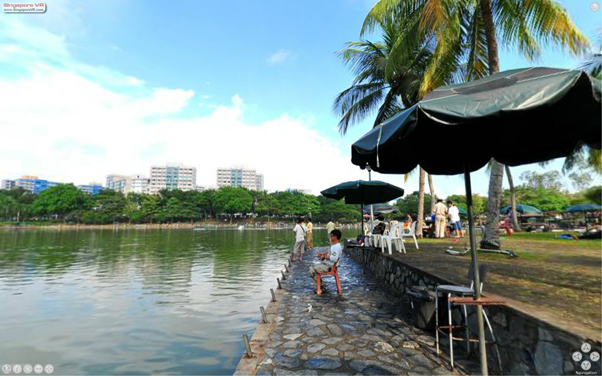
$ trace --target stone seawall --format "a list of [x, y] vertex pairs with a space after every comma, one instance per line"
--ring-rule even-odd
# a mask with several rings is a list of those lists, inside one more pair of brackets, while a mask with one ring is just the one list
[[[600, 361], [590, 361], [591, 369], [582, 368], [582, 362], [590, 357], [593, 351], [601, 353], [601, 342], [572, 333], [569, 327], [560, 328], [510, 306], [492, 306], [485, 309], [491, 321], [494, 333], [499, 344], [503, 373], [511, 375], [535, 374], [544, 375], [574, 375], [578, 372], [601, 375]], [[373, 250], [353, 247], [346, 249], [347, 253], [378, 279], [386, 283], [400, 296], [404, 296], [407, 289], [417, 285], [430, 287], [434, 290], [436, 285], [454, 283], [404, 263], [396, 257]], [[497, 357], [494, 346], [490, 345], [488, 349], [488, 362], [491, 372], [499, 372]], [[469, 315], [468, 324], [472, 332], [476, 333], [476, 318], [473, 311]], [[583, 357], [579, 362], [573, 360], [572, 355], [576, 352], [581, 352]], [[585, 352], [580, 349], [585, 342], [591, 346], [591, 351]], [[456, 310], [453, 315], [454, 322], [459, 322], [462, 317]], [[484, 290], [486, 295], [487, 289], [486, 284]], [[442, 341], [448, 341], [445, 336]]]

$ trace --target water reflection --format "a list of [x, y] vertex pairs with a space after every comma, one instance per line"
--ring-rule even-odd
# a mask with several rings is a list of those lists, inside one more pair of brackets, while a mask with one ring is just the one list
[[[269, 302], [269, 289], [275, 287], [275, 280], [287, 259], [294, 239], [292, 231], [225, 230], [211, 231], [173, 230], [134, 231], [24, 231], [0, 232], [0, 301], [4, 302], [0, 315], [0, 364], [54, 364], [56, 374], [139, 374], [162, 373], [187, 374], [232, 374], [242, 352], [241, 334], [253, 331], [259, 319], [259, 307]], [[315, 231], [316, 240], [327, 239], [323, 231]]]

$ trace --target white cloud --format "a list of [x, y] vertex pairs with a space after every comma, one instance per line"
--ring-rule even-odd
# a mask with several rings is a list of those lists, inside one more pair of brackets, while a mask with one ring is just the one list
[[136, 86], [143, 85], [145, 83], [144, 80], [141, 80], [134, 77], [128, 77], [128, 78], [127, 82], [132, 85]]
[[285, 50], [281, 50], [270, 56], [268, 60], [267, 59], [268, 64], [273, 65], [281, 64], [283, 63], [292, 56], [291, 52]]
[[[25, 67], [25, 73], [17, 76], [0, 73], [0, 92], [10, 93], [0, 103], [0, 178], [15, 178], [26, 173], [56, 181], [82, 183], [104, 180], [108, 173], [149, 174], [150, 165], [176, 161], [197, 167], [198, 185], [216, 185], [216, 169], [221, 166], [247, 165], [264, 174], [266, 188], [272, 190], [290, 188], [310, 189], [316, 194], [321, 190], [342, 181], [366, 178], [366, 174], [350, 164], [337, 142], [332, 142], [314, 128], [315, 121], [312, 116], [291, 117], [285, 113], [259, 124], [245, 121], [246, 103], [239, 95], [233, 95], [229, 104], [201, 104], [212, 110], [206, 116], [198, 116], [185, 112], [195, 94], [192, 90], [148, 87], [142, 79], [106, 68], [82, 64], [72, 58], [63, 38], [34, 27], [22, 28], [30, 41], [40, 32], [51, 45], [45, 46], [34, 43], [0, 43], [0, 57], [7, 66]], [[50, 54], [55, 52], [64, 59], [58, 61]]]

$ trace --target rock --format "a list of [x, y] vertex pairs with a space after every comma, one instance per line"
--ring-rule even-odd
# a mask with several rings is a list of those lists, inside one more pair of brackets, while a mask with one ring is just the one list
[[269, 348], [274, 348], [279, 346], [284, 342], [278, 341], [274, 341], [276, 342], [273, 342], [266, 346]]
[[343, 331], [337, 325], [333, 324], [328, 324], [327, 327], [331, 334], [337, 336], [341, 336], [343, 335]]
[[337, 349], [341, 351], [349, 351], [354, 349], [354, 346], [352, 346], [348, 344], [345, 344], [337, 346]]
[[290, 334], [282, 336], [286, 339], [293, 341], [297, 339], [298, 338], [304, 334], [298, 333], [295, 334]]
[[277, 354], [275, 358], [274, 359], [274, 363], [278, 366], [288, 368], [295, 368], [299, 367], [302, 363], [301, 359], [296, 358], [292, 358], [288, 357], [283, 354]]
[[291, 350], [286, 350], [284, 353], [285, 356], [293, 358], [299, 357], [302, 353], [302, 350], [298, 349], [289, 349]]
[[341, 367], [342, 363], [338, 358], [324, 357], [319, 357], [308, 360], [305, 364], [305, 367], [311, 369], [319, 369], [332, 370]]
[[271, 358], [272, 358], [276, 355], [277, 351], [276, 349], [270, 348], [265, 348], [264, 351], [267, 356]]
[[311, 337], [321, 336], [325, 336], [326, 334], [322, 329], [318, 328], [314, 328], [307, 331], [306, 334]]
[[366, 375], [400, 375], [404, 373], [402, 370], [396, 368], [389, 365], [384, 364], [378, 361], [368, 360], [354, 360], [349, 363], [350, 367], [360, 373]]
[[538, 342], [534, 358], [534, 361], [537, 372], [541, 375], [561, 375], [563, 372], [563, 359], [561, 350], [555, 345], [549, 342]]
[[408, 358], [407, 361], [413, 366], [420, 366], [430, 368], [435, 365], [436, 365], [436, 363], [432, 361], [424, 355], [422, 354], [418, 354]]
[[258, 364], [261, 365], [266, 365], [273, 364], [273, 362], [271, 358], [267, 357], [264, 360]]
[[307, 352], [310, 353], [315, 353], [319, 351], [320, 351], [326, 347], [324, 344], [313, 344], [307, 347]]
[[326, 325], [324, 324], [326, 323], [321, 320], [317, 319], [316, 319], [312, 319], [309, 323], [314, 326]]
[[[408, 372], [408, 375], [411, 376], [430, 375], [433, 373], [428, 369], [423, 367], [417, 367], [412, 370], [413, 371]], [[449, 374], [450, 374], [450, 372], [446, 373]]]
[[279, 368], [275, 368], [274, 372], [276, 376], [290, 376], [295, 375], [295, 376], [299, 375], [310, 376], [316, 376], [318, 375], [317, 371], [308, 370], [304, 370], [295, 372], [292, 371]]
[[416, 342], [412, 341], [405, 341], [402, 343], [402, 347], [408, 349], [416, 349], [420, 347]]
[[342, 341], [342, 338], [340, 337], [330, 337], [332, 338], [328, 338], [322, 341], [322, 343], [329, 344], [327, 345], [332, 345], [338, 343]]
[[339, 355], [339, 351], [335, 349], [331, 348], [326, 350], [325, 350], [321, 353], [322, 355], [338, 357]]
[[492, 319], [492, 321], [498, 324], [503, 327], [507, 327], [507, 321], [506, 316], [502, 313], [497, 313]]
[[394, 351], [394, 347], [389, 344], [385, 342], [378, 342], [375, 347], [376, 350], [385, 353], [390, 353]]
[[538, 336], [540, 340], [549, 341], [553, 341], [554, 339], [552, 333], [540, 327], [538, 327]]
[[373, 352], [374, 351], [368, 350], [357, 351], [358, 355], [359, 355], [363, 357], [373, 357], [377, 355]]
[[298, 341], [291, 341], [284, 343], [282, 346], [287, 349], [295, 349], [300, 347], [304, 344], [302, 342]]
[[423, 335], [421, 336], [419, 336], [415, 339], [419, 342], [428, 346], [434, 346], [435, 344], [435, 342], [431, 337]]

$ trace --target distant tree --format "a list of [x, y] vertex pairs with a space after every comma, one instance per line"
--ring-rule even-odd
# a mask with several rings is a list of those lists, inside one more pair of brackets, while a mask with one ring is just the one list
[[269, 194], [265, 191], [261, 191], [257, 196], [255, 207], [256, 212], [260, 215], [264, 216], [267, 215], [268, 217], [272, 215], [279, 214], [280, 212], [279, 202], [274, 194]]
[[91, 211], [96, 212], [96, 218], [105, 223], [118, 221], [123, 219], [127, 201], [122, 193], [120, 192], [109, 189], [105, 189], [96, 195], [91, 197]]
[[525, 171], [520, 175], [520, 179], [524, 181], [524, 184], [533, 188], [542, 188], [551, 189], [559, 191], [563, 190], [564, 186], [561, 180], [561, 173], [555, 170], [553, 171], [549, 171], [544, 173], [540, 173], [531, 171]]
[[591, 202], [598, 204], [602, 204], [602, 186], [596, 186], [588, 189], [584, 192], [584, 197]]
[[38, 195], [33, 203], [33, 210], [36, 214], [43, 215], [56, 215], [58, 218], [77, 210], [81, 210], [85, 208], [86, 201], [91, 199], [85, 193], [72, 184], [61, 184], [49, 188], [43, 191]]
[[[410, 194], [405, 196], [397, 201], [395, 205], [401, 213], [411, 213], [417, 215], [420, 213], [419, 207], [420, 195], [420, 191], [415, 191]], [[431, 200], [431, 195], [424, 195], [424, 202], [422, 210], [423, 215], [430, 214]]]
[[[473, 215], [482, 215], [485, 211], [487, 202], [487, 198], [477, 194], [473, 194]], [[466, 200], [466, 195], [452, 195], [447, 197], [446, 201], [449, 200], [453, 201], [455, 205], [462, 208], [466, 210], [467, 209]]]
[[217, 191], [214, 197], [213, 204], [217, 212], [230, 214], [230, 219], [236, 213], [246, 213], [250, 212], [252, 208], [253, 198], [249, 192], [245, 188], [225, 187], [221, 187]]

